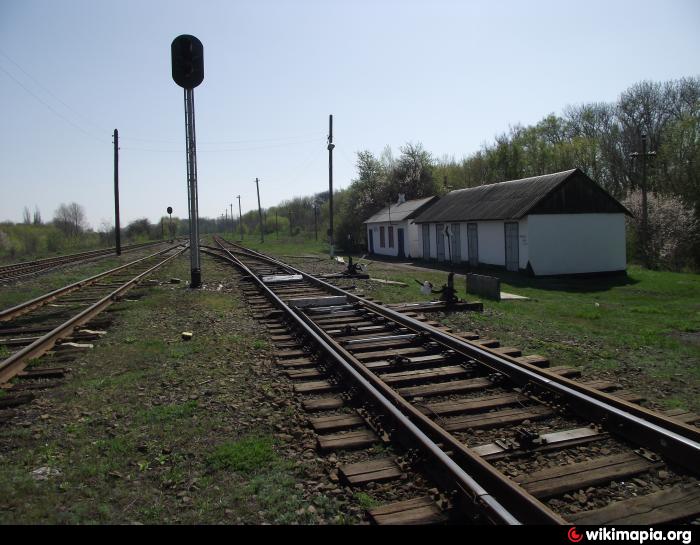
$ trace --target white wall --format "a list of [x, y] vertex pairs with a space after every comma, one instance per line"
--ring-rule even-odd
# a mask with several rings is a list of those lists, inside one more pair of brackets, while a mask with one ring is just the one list
[[422, 253], [422, 241], [420, 233], [422, 229], [420, 225], [416, 225], [413, 221], [409, 220], [407, 223], [405, 239], [406, 239], [405, 248], [407, 258], [414, 258], [421, 257]]
[[563, 214], [529, 215], [528, 220], [528, 237], [529, 259], [535, 275], [571, 274], [626, 270], [626, 252], [624, 214], [620, 213], [610, 214], [595, 213], [597, 214]]
[[529, 257], [529, 245], [528, 216], [519, 221], [519, 268], [524, 270], [525, 268], [526, 270]]
[[[404, 230], [404, 252], [407, 256], [411, 249], [410, 231], [405, 221], [402, 222], [392, 222], [391, 225], [393, 228], [393, 247], [389, 247], [389, 228], [390, 224], [386, 222], [367, 224], [367, 250], [369, 253], [369, 230], [373, 231], [374, 254], [398, 257], [398, 229], [401, 228]], [[380, 247], [380, 227], [384, 226], [385, 236], [385, 248]]]
[[[505, 266], [505, 229], [503, 221], [480, 221], [478, 222], [468, 222], [477, 224], [479, 262], [485, 264], [501, 266]], [[519, 267], [524, 270], [527, 266], [529, 253], [528, 230], [527, 217], [519, 222]], [[469, 258], [468, 247], [468, 233], [467, 222], [459, 222], [460, 228], [460, 244], [461, 250], [460, 255], [460, 262], [468, 262]], [[436, 224], [432, 223], [430, 227], [430, 259], [437, 259], [436, 230]], [[422, 257], [422, 229], [419, 224], [416, 236], [418, 248], [414, 257]], [[446, 252], [446, 258], [450, 258], [447, 249], [447, 238], [443, 235]]]
[[505, 266], [505, 230], [503, 221], [486, 221], [484, 222], [476, 222], [478, 226], [478, 243], [479, 263], [494, 265]]

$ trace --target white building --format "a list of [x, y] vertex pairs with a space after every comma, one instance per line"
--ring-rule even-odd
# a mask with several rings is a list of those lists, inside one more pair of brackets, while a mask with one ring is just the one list
[[452, 191], [417, 216], [414, 221], [419, 227], [420, 253], [412, 256], [468, 264], [470, 268], [485, 266], [503, 267], [511, 271], [524, 271], [538, 276], [549, 275], [619, 272], [626, 270], [625, 215], [631, 215], [621, 204], [581, 171], [575, 169], [552, 174]]
[[421, 257], [418, 228], [413, 222], [413, 218], [427, 208], [438, 197], [431, 197], [406, 201], [402, 193], [396, 204], [391, 204], [375, 214], [363, 223], [367, 226], [367, 234], [368, 250], [370, 254], [377, 254], [402, 258], [412, 258]]

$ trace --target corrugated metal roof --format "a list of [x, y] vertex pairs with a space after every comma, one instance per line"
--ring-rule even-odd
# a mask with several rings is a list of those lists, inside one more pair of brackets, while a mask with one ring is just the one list
[[414, 214], [420, 212], [422, 208], [433, 200], [437, 200], [437, 197], [432, 196], [427, 198], [411, 200], [406, 201], [400, 204], [392, 204], [386, 207], [372, 216], [363, 223], [391, 222], [400, 221], [412, 218]]
[[518, 219], [523, 217], [539, 202], [575, 173], [581, 173], [577, 168], [557, 173], [452, 191], [415, 218], [415, 223], [485, 220]]

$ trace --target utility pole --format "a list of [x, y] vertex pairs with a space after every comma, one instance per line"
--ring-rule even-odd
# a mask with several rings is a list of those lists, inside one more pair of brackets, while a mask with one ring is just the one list
[[115, 207], [115, 237], [116, 255], [121, 255], [120, 226], [119, 195], [119, 184], [118, 153], [119, 149], [118, 144], [118, 131], [115, 127], [113, 135], [114, 141], [114, 185]]
[[316, 200], [315, 199], [313, 203], [314, 217], [314, 227], [315, 239], [317, 242], [318, 238], [318, 234], [317, 217], [317, 211], [318, 204]]
[[643, 132], [641, 136], [642, 144], [642, 153], [634, 152], [629, 155], [633, 159], [641, 158], [642, 162], [642, 182], [641, 186], [642, 192], [642, 227], [640, 235], [640, 242], [642, 250], [642, 256], [645, 266], [649, 268], [648, 239], [648, 216], [647, 199], [646, 168], [647, 158], [656, 156], [656, 152], [652, 151], [647, 152], [647, 134]]
[[329, 152], [329, 221], [330, 225], [329, 230], [330, 258], [334, 258], [334, 247], [333, 224], [333, 150], [335, 146], [333, 143], [333, 117], [332, 113], [329, 117], [329, 127], [328, 144], [327, 148]]
[[262, 212], [260, 203], [259, 186], [259, 180], [257, 177], [255, 181], [256, 185], [257, 194], [259, 213], [259, 220], [260, 230], [261, 242], [264, 243], [264, 234], [263, 223]]
[[239, 195], [237, 196], [239, 207], [239, 229], [240, 233], [241, 241], [243, 241], [243, 227], [242, 223], [241, 204], [241, 196]]

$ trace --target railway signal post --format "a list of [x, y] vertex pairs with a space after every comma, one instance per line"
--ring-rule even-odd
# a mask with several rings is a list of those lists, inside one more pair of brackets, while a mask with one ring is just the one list
[[169, 215], [169, 230], [170, 240], [171, 244], [173, 242], [173, 238], [172, 219], [172, 214], [173, 210], [171, 206], [167, 206], [167, 212]]
[[186, 126], [187, 175], [188, 187], [188, 199], [190, 223], [191, 288], [201, 287], [201, 269], [199, 245], [198, 208], [195, 122], [193, 89], [202, 83], [204, 75], [203, 60], [203, 46], [200, 40], [191, 35], [181, 35], [174, 39], [171, 45], [172, 75], [174, 82], [184, 89], [184, 95]]

